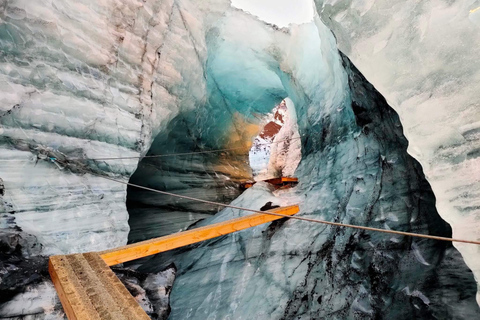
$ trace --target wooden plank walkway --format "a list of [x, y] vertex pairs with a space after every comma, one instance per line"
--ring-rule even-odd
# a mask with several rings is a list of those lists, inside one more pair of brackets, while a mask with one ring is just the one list
[[49, 271], [65, 312], [69, 320], [87, 320], [94, 319], [98, 320], [102, 319], [121, 320], [149, 320], [150, 318], [141, 307], [105, 262], [100, 257], [97, 253], [85, 253], [50, 257], [49, 264]]
[[[182, 232], [176, 233], [156, 239], [148, 240], [117, 248], [101, 252], [99, 252], [101, 258], [110, 266], [144, 257], [206, 240], [245, 229], [283, 218], [281, 217], [258, 213], [206, 226]], [[291, 207], [276, 208], [267, 211], [289, 215], [295, 215], [299, 210], [298, 206], [289, 206]]]
[[[281, 177], [279, 178], [275, 178], [264, 180], [261, 181], [269, 183], [277, 188], [288, 187], [292, 187], [298, 184], [298, 178], [292, 177]], [[256, 182], [252, 181], [244, 182], [241, 186], [242, 189], [247, 189], [253, 186]]]
[[[210, 239], [283, 218], [282, 217], [258, 213], [186, 231], [101, 252], [52, 256], [49, 260], [49, 272], [65, 312], [69, 320], [131, 320], [135, 319], [144, 320], [150, 319], [126, 288], [109, 267], [116, 264], [133, 260]], [[293, 215], [299, 212], [299, 206], [293, 206], [271, 209], [269, 212]]]
[[298, 178], [292, 177], [281, 177], [279, 178], [275, 178], [264, 180], [264, 181], [277, 186], [281, 186], [287, 184], [297, 184], [298, 182]]

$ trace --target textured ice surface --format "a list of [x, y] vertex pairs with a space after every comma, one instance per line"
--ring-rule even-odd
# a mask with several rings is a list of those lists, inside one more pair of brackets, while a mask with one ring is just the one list
[[153, 132], [151, 122], [142, 119], [155, 119], [157, 109], [152, 107], [152, 101], [146, 101], [142, 90], [154, 68], [147, 59], [155, 60], [156, 54], [154, 47], [158, 42], [165, 24], [165, 17], [158, 15], [158, 28], [145, 28], [154, 13], [160, 11], [160, 6], [130, 2], [122, 4], [111, 1], [97, 1], [93, 7], [88, 2], [38, 1], [4, 1], [0, 3], [1, 15], [0, 38], [1, 42], [0, 81], [1, 98], [0, 109], [1, 138], [0, 145], [2, 156], [0, 175], [4, 180], [6, 189], [3, 201], [10, 206], [19, 227], [38, 236], [38, 241], [44, 246], [45, 254], [94, 250], [125, 244], [128, 231], [127, 216], [124, 203], [126, 188], [88, 174], [88, 170], [100, 170], [128, 177], [136, 167], [137, 160], [87, 162], [86, 167], [58, 169], [55, 165], [36, 161], [36, 155], [104, 157], [135, 156], [143, 152]]
[[[400, 1], [380, 0], [372, 1], [316, 0], [317, 9], [322, 19], [333, 31], [338, 41], [339, 49], [346, 54], [365, 76], [385, 97], [401, 118], [406, 136], [410, 142], [408, 152], [420, 162], [436, 196], [438, 212], [453, 227], [453, 237], [480, 240], [480, 151], [480, 112], [480, 68], [477, 62], [480, 55], [480, 13], [478, 0], [458, 1]], [[480, 280], [480, 247], [471, 245], [455, 244], [474, 273]]]
[[170, 312], [169, 299], [170, 292], [175, 278], [176, 270], [174, 266], [169, 266], [163, 271], [152, 274], [143, 274], [130, 269], [114, 268], [115, 273], [145, 311], [151, 318], [153, 320], [162, 320], [167, 319]]
[[[126, 181], [137, 167], [138, 160], [66, 161], [65, 157], [115, 157], [239, 147], [239, 152], [142, 162], [132, 181], [177, 192], [226, 202], [237, 196], [236, 183], [250, 174], [247, 159], [250, 139], [258, 134], [258, 115], [266, 114], [286, 96], [295, 104], [300, 134], [308, 135], [302, 140], [302, 160], [296, 173], [302, 182], [294, 192], [271, 193], [263, 184], [245, 192], [235, 203], [256, 208], [269, 201], [279, 204], [301, 202], [303, 215], [338, 221], [450, 236], [450, 228], [437, 216], [434, 197], [420, 167], [406, 152], [407, 146], [398, 117], [365, 79], [337, 51], [335, 38], [318, 17], [311, 23], [283, 28], [267, 24], [231, 6], [229, 1], [150, 0], [138, 1], [97, 0], [0, 1], [0, 176], [6, 188], [0, 199], [2, 253], [2, 282], [7, 276], [24, 286], [8, 289], [4, 280], [0, 289], [12, 301], [0, 307], [3, 317], [49, 318], [53, 294], [30, 262], [42, 255], [63, 252], [98, 250], [127, 242], [126, 188], [93, 175], [102, 172]], [[458, 252], [448, 244], [330, 228], [324, 226], [282, 221], [219, 239], [153, 259], [142, 267], [160, 271], [173, 255], [180, 271], [172, 293], [172, 318], [291, 318], [295, 317], [360, 318], [477, 318], [478, 306], [474, 303], [475, 283]], [[438, 209], [455, 228], [468, 222], [472, 233], [477, 232], [478, 154], [478, 68], [478, 22], [475, 1], [443, 2], [332, 1], [316, 5], [325, 22], [333, 29], [342, 49], [399, 112], [411, 143], [410, 152], [421, 161], [436, 193]], [[175, 212], [184, 211], [187, 217], [172, 224], [172, 229], [190, 222], [189, 212], [211, 213], [218, 210], [175, 200], [148, 197], [151, 205], [163, 202]], [[473, 267], [478, 260], [478, 247], [462, 247], [466, 261]], [[217, 221], [241, 214], [227, 209], [211, 220]], [[62, 165], [44, 160], [56, 156]], [[144, 232], [153, 235], [152, 227]]]
[[65, 319], [63, 312], [58, 310], [60, 302], [52, 283], [43, 283], [33, 288], [26, 288], [26, 292], [17, 296], [3, 305], [0, 311], [0, 318], [5, 319], [28, 320], [50, 320]]
[[266, 176], [269, 178], [281, 176], [293, 176], [301, 159], [302, 154], [301, 151], [301, 142], [297, 122], [297, 117], [294, 104], [290, 98], [285, 98], [287, 109], [285, 117], [285, 122], [277, 135], [276, 135], [270, 150], [270, 156]]
[[[227, 55], [220, 66], [218, 62], [207, 66], [207, 75], [221, 75], [225, 101], [238, 106], [238, 92], [247, 94], [243, 105], [251, 106], [258, 96], [249, 94], [249, 84], [259, 85], [258, 77], [278, 77], [285, 92], [295, 105], [300, 134], [306, 134], [302, 141], [302, 159], [296, 173], [302, 183], [294, 190], [272, 193], [262, 184], [257, 184], [235, 200], [234, 204], [259, 209], [267, 200], [277, 204], [300, 202], [303, 215], [327, 220], [423, 233], [451, 236], [451, 229], [439, 216], [435, 207], [435, 198], [419, 164], [406, 152], [408, 146], [398, 117], [385, 100], [336, 49], [335, 38], [318, 18], [312, 23], [281, 30], [273, 26], [260, 25], [251, 18], [238, 11], [229, 12], [213, 23], [214, 34], [206, 40], [209, 54], [220, 60], [221, 55]], [[333, 228], [294, 220], [276, 222], [157, 256], [144, 263], [140, 270], [151, 271], [173, 261], [179, 269], [171, 297], [172, 319], [225, 318], [239, 319], [378, 318], [394, 319], [415, 318], [476, 318], [480, 313], [475, 300], [476, 282], [457, 250], [448, 243], [371, 233], [348, 229]], [[227, 209], [195, 226], [226, 220], [239, 215], [238, 211]], [[282, 91], [275, 79], [268, 79], [261, 82], [265, 89]], [[257, 37], [248, 40], [239, 27], [248, 23]], [[250, 69], [262, 71], [266, 67], [276, 71], [250, 75]], [[234, 59], [246, 71], [241, 74], [237, 65], [230, 62]], [[236, 79], [252, 76], [248, 83]], [[248, 108], [237, 108], [239, 112], [248, 113]]]
[[[202, 48], [191, 44], [201, 34], [195, 34], [197, 20], [190, 16], [183, 16], [180, 6], [172, 1], [121, 1], [111, 0], [89, 1], [32, 1], [0, 1], [0, 176], [5, 186], [4, 195], [0, 195], [0, 220], [3, 253], [6, 246], [16, 248], [20, 257], [2, 266], [2, 278], [6, 277], [5, 272], [20, 265], [23, 256], [100, 250], [126, 244], [128, 232], [128, 216], [125, 205], [126, 188], [120, 184], [102, 179], [90, 173], [100, 173], [114, 176], [124, 181], [134, 172], [139, 159], [96, 161], [65, 161], [65, 157], [120, 157], [137, 156], [147, 152], [154, 137], [181, 109], [190, 110], [196, 107], [196, 102], [205, 98], [202, 68]], [[26, 304], [10, 307], [32, 315], [34, 311]], [[59, 159], [61, 166], [44, 160], [47, 156]], [[24, 288], [29, 295], [27, 284], [39, 280], [27, 278]]]
[[249, 162], [252, 169], [254, 179], [258, 181], [285, 176], [293, 176], [296, 169], [301, 159], [301, 143], [300, 136], [298, 131], [297, 118], [294, 105], [291, 99], [287, 98], [274, 109], [267, 119], [268, 123], [264, 127], [260, 135], [256, 137], [252, 148], [249, 153]]

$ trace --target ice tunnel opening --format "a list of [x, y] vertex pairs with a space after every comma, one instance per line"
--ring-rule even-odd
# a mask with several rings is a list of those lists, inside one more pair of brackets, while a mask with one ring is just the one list
[[[264, 95], [268, 98], [246, 99], [235, 103], [234, 98], [225, 99], [229, 90], [236, 90], [231, 88], [218, 89], [219, 85], [215, 83], [209, 90], [209, 101], [201, 113], [180, 113], [169, 123], [167, 128], [157, 135], [146, 155], [175, 155], [161, 158], [145, 158], [140, 161], [137, 169], [130, 179], [131, 183], [173, 193], [226, 204], [234, 200], [244, 191], [241, 186], [245, 181], [253, 180], [252, 171], [249, 161], [249, 155], [254, 139], [262, 129], [262, 120], [277, 105], [282, 101], [284, 92], [275, 88]], [[166, 235], [183, 230], [202, 220], [210, 217], [220, 211], [223, 207], [186, 200], [145, 191], [130, 186], [127, 191], [127, 203], [130, 230], [127, 242], [132, 243]], [[286, 113], [288, 104], [292, 113], [296, 113], [292, 102], [288, 99], [283, 102]], [[284, 139], [299, 133], [297, 129], [283, 134]], [[296, 117], [289, 116], [294, 123], [288, 125], [296, 129]], [[218, 74], [210, 75], [210, 79], [221, 78]], [[217, 100], [220, 89], [223, 97]], [[211, 150], [220, 150], [220, 152], [203, 152]], [[221, 83], [232, 83], [231, 79]]]
[[[301, 144], [294, 103], [291, 99], [285, 98], [279, 103], [273, 103], [273, 110], [266, 107], [249, 109], [243, 112], [227, 112], [226, 118], [221, 121], [214, 121], [217, 109], [211, 109], [202, 121], [198, 115], [192, 117], [187, 114], [180, 114], [169, 124], [169, 128], [156, 137], [147, 155], [174, 155], [169, 157], [153, 158], [147, 157], [141, 160], [130, 182], [136, 184], [174, 193], [211, 201], [227, 204], [237, 198], [244, 190], [242, 186], [247, 181], [268, 179], [279, 176], [292, 176], [301, 158]], [[130, 230], [128, 242], [131, 243], [166, 235], [185, 229], [219, 212], [224, 207], [190, 201], [145, 191], [129, 186], [127, 193], [127, 204]], [[259, 164], [253, 155], [262, 143], [268, 143], [268, 158], [263, 172], [254, 172]], [[225, 133], [223, 138], [217, 137], [219, 126]], [[212, 131], [214, 140], [210, 134], [202, 135], [203, 130]], [[227, 118], [231, 123], [227, 126], [223, 126]], [[219, 152], [205, 152], [218, 150]]]
[[[174, 115], [163, 130], [157, 133], [147, 155], [187, 153], [195, 152], [187, 155], [154, 159], [146, 158], [141, 161], [130, 179], [132, 183], [178, 194], [221, 203], [229, 203], [242, 193], [241, 183], [253, 179], [249, 159], [249, 153], [253, 140], [261, 131], [261, 119], [290, 94], [277, 61], [268, 58], [260, 48], [265, 45], [265, 37], [270, 38], [275, 30], [271, 26], [264, 30], [265, 24], [242, 11], [236, 11], [236, 18], [216, 21], [221, 27], [213, 27], [205, 33], [205, 60], [190, 67], [182, 83], [188, 93], [188, 100], [177, 102], [180, 112]], [[129, 187], [127, 191], [127, 206], [130, 230], [128, 240], [131, 243], [165, 235], [184, 229], [202, 219], [208, 218], [220, 211], [220, 207], [140, 191]], [[246, 43], [247, 34], [238, 33], [239, 27], [247, 21], [252, 22], [265, 35]], [[206, 153], [194, 153], [199, 151], [232, 148], [227, 152]], [[192, 61], [198, 61], [197, 49], [192, 51]], [[171, 91], [180, 90], [174, 86]], [[265, 64], [265, 58], [271, 62]], [[182, 56], [189, 54], [183, 51]]]
[[252, 170], [252, 174], [255, 181], [260, 181], [269, 179], [289, 176], [293, 176], [301, 158], [301, 144], [296, 117], [294, 104], [291, 99], [286, 98], [271, 111], [263, 120], [264, 124], [261, 132], [254, 139], [252, 147], [249, 152], [249, 162]]
[[268, 173], [268, 166], [271, 153], [271, 145], [285, 123], [284, 119], [286, 108], [284, 99], [279, 105], [275, 106], [271, 113], [267, 114], [262, 121], [264, 125], [261, 132], [256, 136], [253, 142], [252, 147], [249, 152], [249, 161], [253, 176], [255, 180], [262, 180], [257, 177], [269, 174]]

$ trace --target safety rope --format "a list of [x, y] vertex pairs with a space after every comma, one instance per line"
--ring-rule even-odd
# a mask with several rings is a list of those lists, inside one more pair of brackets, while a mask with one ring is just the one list
[[282, 214], [245, 208], [237, 206], [210, 201], [177, 194], [150, 188], [127, 182], [93, 173], [95, 175], [102, 178], [119, 183], [157, 193], [199, 202], [246, 211], [277, 216], [292, 219], [341, 227], [351, 228], [384, 233], [406, 236], [423, 238], [442, 241], [466, 243], [480, 245], [480, 241], [476, 241], [452, 238], [430, 235], [399, 231], [377, 228], [348, 224], [327, 221], [295, 216], [291, 216]]
[[[234, 148], [229, 148], [209, 150], [199, 151], [194, 152], [176, 153], [156, 155], [137, 156], [119, 157], [110, 157], [98, 158], [76, 157], [68, 157], [67, 160], [85, 160], [96, 161], [115, 160], [128, 159], [151, 158], [157, 158], [175, 156], [181, 156], [198, 154], [202, 154], [222, 152], [244, 149], [246, 147], [236, 147]], [[276, 144], [287, 141], [301, 139], [301, 137], [297, 137], [293, 138], [290, 138], [277, 141], [274, 141], [266, 143], [256, 144], [255, 146], [269, 145]]]

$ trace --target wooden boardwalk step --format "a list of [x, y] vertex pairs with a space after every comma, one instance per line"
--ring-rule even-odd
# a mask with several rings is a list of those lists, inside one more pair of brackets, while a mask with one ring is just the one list
[[[52, 256], [49, 260], [49, 272], [65, 312], [69, 320], [146, 320], [151, 319], [112, 271], [109, 266], [155, 254], [202, 241], [283, 218], [282, 217], [258, 213], [186, 231], [101, 252]], [[299, 212], [299, 206], [292, 206], [272, 209], [267, 211], [287, 215], [293, 215]]]
[[[278, 178], [273, 178], [261, 181], [266, 182], [272, 184], [276, 189], [281, 188], [287, 188], [295, 186], [298, 184], [298, 178], [292, 177], [282, 177]], [[247, 189], [253, 186], [256, 182], [254, 181], [247, 181], [240, 185], [241, 189]]]
[[148, 316], [105, 262], [100, 257], [97, 253], [85, 253], [60, 256], [51, 256], [49, 262], [49, 272], [58, 294], [63, 307], [68, 319], [73, 320], [107, 319], [116, 320], [150, 320]]
[[[199, 242], [252, 227], [265, 223], [274, 221], [283, 218], [278, 216], [263, 214], [258, 213], [202, 227], [150, 240], [148, 240], [105, 251], [99, 253], [102, 259], [110, 266], [144, 257]], [[295, 205], [291, 206], [278, 208], [268, 210], [269, 212], [280, 213], [286, 215], [293, 215], [299, 212], [299, 207]]]

